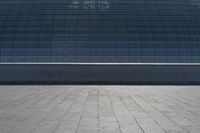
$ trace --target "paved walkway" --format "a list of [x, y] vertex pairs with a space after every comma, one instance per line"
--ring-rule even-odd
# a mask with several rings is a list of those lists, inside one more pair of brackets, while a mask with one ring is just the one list
[[188, 133], [186, 132], [195, 133], [200, 133], [200, 86], [144, 86], [0, 86], [0, 133]]

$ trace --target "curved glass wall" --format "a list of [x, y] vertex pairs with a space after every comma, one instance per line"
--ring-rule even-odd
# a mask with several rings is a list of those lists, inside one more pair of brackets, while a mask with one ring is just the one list
[[0, 0], [0, 62], [72, 62], [76, 63], [83, 62], [96, 62], [104, 63], [108, 62], [115, 63], [200, 63], [200, 4], [199, 0]]

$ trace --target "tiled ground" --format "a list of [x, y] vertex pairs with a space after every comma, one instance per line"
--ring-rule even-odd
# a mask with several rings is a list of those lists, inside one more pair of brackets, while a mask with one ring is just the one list
[[195, 133], [200, 133], [200, 86], [121, 86], [0, 86], [0, 133], [184, 133], [188, 132]]

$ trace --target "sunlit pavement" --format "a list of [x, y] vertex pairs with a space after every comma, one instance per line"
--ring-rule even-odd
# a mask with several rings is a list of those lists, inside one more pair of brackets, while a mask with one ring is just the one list
[[195, 133], [200, 133], [200, 86], [0, 86], [0, 133], [184, 133], [188, 132]]

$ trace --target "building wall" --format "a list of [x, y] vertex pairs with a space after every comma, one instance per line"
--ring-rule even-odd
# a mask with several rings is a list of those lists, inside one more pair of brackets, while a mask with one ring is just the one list
[[51, 84], [200, 84], [200, 65], [179, 65], [173, 64], [171, 65], [157, 64], [101, 64], [0, 64], [0, 83], [3, 84], [15, 83], [42, 84], [50, 83]]
[[74, 62], [78, 63], [82, 62], [123, 63], [200, 63], [200, 7], [199, 0], [113, 0], [0, 0], [0, 62], [54, 62]]

